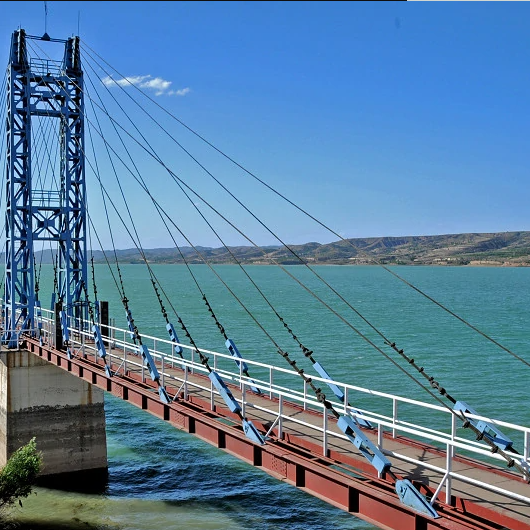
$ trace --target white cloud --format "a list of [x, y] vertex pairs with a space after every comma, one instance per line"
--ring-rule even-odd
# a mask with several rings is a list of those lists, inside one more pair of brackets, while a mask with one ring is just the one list
[[168, 95], [183, 96], [184, 96], [190, 92], [192, 90], [188, 87], [174, 91], [173, 90], [168, 92]]
[[130, 76], [119, 79], [115, 79], [109, 76], [102, 79], [103, 84], [107, 86], [113, 86], [117, 85], [123, 87], [133, 85], [143, 89], [155, 91], [154, 92], [156, 96], [166, 95], [175, 96], [184, 96], [190, 92], [190, 88], [187, 87], [182, 89], [174, 90], [169, 90], [172, 82], [158, 77], [153, 77], [150, 75], [145, 75], [141, 76]]

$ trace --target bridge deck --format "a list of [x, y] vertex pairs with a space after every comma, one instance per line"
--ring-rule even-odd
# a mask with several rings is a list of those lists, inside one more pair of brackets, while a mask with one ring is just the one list
[[[268, 473], [384, 529], [434, 530], [439, 528], [454, 530], [530, 530], [530, 505], [452, 477], [452, 502], [450, 506], [442, 502], [434, 504], [440, 519], [429, 519], [405, 508], [399, 503], [391, 477], [378, 477], [374, 468], [348, 440], [330, 435], [324, 452], [322, 433], [323, 414], [315, 410], [306, 410], [294, 403], [282, 402], [282, 437], [274, 423], [278, 415], [279, 401], [266, 395], [246, 391], [244, 398], [246, 415], [262, 433], [268, 432], [266, 445], [259, 447], [243, 434], [239, 416], [230, 412], [219, 395], [208, 391], [210, 383], [206, 375], [187, 371], [185, 389], [182, 383], [183, 369], [164, 367], [166, 389], [174, 401], [167, 405], [160, 401], [155, 383], [145, 379], [146, 371], [134, 366], [123, 372], [122, 366], [113, 363], [111, 367], [116, 373], [111, 379], [106, 376], [101, 360], [80, 357], [68, 359], [65, 352], [56, 350], [50, 346], [40, 346], [38, 342], [30, 338], [26, 345], [30, 351], [165, 420], [264, 470]], [[408, 457], [443, 469], [446, 463], [445, 453], [439, 449], [402, 437], [393, 438], [389, 431], [382, 434], [382, 448], [392, 463], [392, 471], [401, 478], [408, 478], [423, 495], [430, 499], [443, 477], [441, 473], [406, 461]], [[528, 498], [530, 487], [520, 476], [508, 469], [483, 463], [461, 456], [453, 458], [452, 472]], [[339, 433], [334, 416], [329, 416], [327, 429]], [[238, 386], [229, 385], [234, 396], [240, 401], [243, 396]], [[365, 429], [364, 433], [376, 444], [378, 440], [377, 432]], [[446, 496], [442, 490], [437, 499], [444, 501]]]
[[[304, 410], [298, 405], [283, 401], [281, 415], [298, 420], [297, 424], [283, 421], [282, 429], [283, 433], [282, 440], [293, 446], [310, 451], [313, 456], [331, 458], [336, 466], [348, 474], [371, 475], [375, 478], [377, 473], [350, 441], [334, 437], [328, 440], [326, 456], [317, 429], [322, 427], [322, 416], [318, 411]], [[495, 521], [507, 528], [507, 518], [514, 520], [516, 530], [530, 529], [530, 505], [522, 501], [511, 499], [494, 491], [488, 491], [453, 477], [452, 482], [453, 505], [465, 512], [476, 514], [488, 520]], [[427, 492], [433, 493], [443, 478], [443, 473], [416, 466], [395, 455], [404, 455], [414, 460], [419, 460], [443, 469], [446, 464], [445, 452], [428, 445], [402, 437], [394, 438], [386, 431], [383, 435], [383, 445], [385, 453], [392, 463], [392, 470], [398, 476], [410, 479], [419, 490], [422, 485]], [[530, 486], [516, 473], [508, 469], [490, 465], [468, 458], [456, 455], [452, 467], [453, 472], [526, 497], [530, 496]], [[248, 416], [254, 423], [259, 422], [268, 431], [272, 424], [271, 418], [278, 414], [278, 401], [262, 394], [245, 392]], [[210, 394], [191, 384], [187, 399], [211, 408]], [[230, 416], [221, 397], [217, 395], [214, 399], [216, 412]], [[207, 378], [200, 374], [188, 375], [190, 382], [203, 386]], [[334, 418], [330, 415], [328, 428], [341, 435]], [[364, 433], [377, 445], [377, 432], [364, 429]], [[241, 393], [238, 387], [229, 385], [234, 396], [241, 400]], [[277, 427], [271, 434], [277, 440]], [[445, 500], [445, 494], [441, 492], [440, 497]], [[179, 370], [174, 370], [175, 375], [179, 375]], [[304, 422], [315, 427], [309, 428]]]

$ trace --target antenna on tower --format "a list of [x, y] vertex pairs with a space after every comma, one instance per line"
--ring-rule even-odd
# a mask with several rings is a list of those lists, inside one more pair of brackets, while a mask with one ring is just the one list
[[42, 37], [43, 40], [50, 40], [50, 38], [47, 32], [47, 18], [48, 12], [47, 3], [48, 2], [44, 1], [44, 8], [45, 18], [44, 16], [45, 22], [45, 32], [43, 36]]

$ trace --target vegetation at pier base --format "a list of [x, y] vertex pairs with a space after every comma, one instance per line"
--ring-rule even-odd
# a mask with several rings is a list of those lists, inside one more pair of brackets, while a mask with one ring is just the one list
[[5, 466], [0, 472], [0, 511], [13, 504], [18, 500], [21, 504], [21, 498], [25, 498], [29, 496], [35, 483], [42, 466], [42, 454], [37, 450], [35, 437], [27, 443], [17, 450], [8, 460]]

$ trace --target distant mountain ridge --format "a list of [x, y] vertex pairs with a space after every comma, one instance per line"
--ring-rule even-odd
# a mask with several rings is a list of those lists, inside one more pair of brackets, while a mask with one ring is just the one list
[[[450, 234], [446, 235], [356, 238], [324, 244], [314, 242], [298, 245], [260, 247], [246, 246], [236, 246], [227, 248], [196, 247], [197, 251], [192, 247], [168, 248], [143, 249], [146, 259], [151, 263], [203, 263], [203, 258], [213, 264], [233, 263], [258, 264], [280, 263], [285, 264], [300, 264], [301, 260], [310, 264], [367, 264], [374, 263], [412, 265], [485, 265], [508, 266], [530, 266], [530, 231], [525, 231], [514, 232]], [[119, 263], [144, 263], [143, 258], [137, 249], [115, 250]], [[95, 251], [91, 255], [96, 263], [114, 260], [114, 251]], [[43, 252], [39, 262], [51, 264], [51, 254], [49, 250]]]

